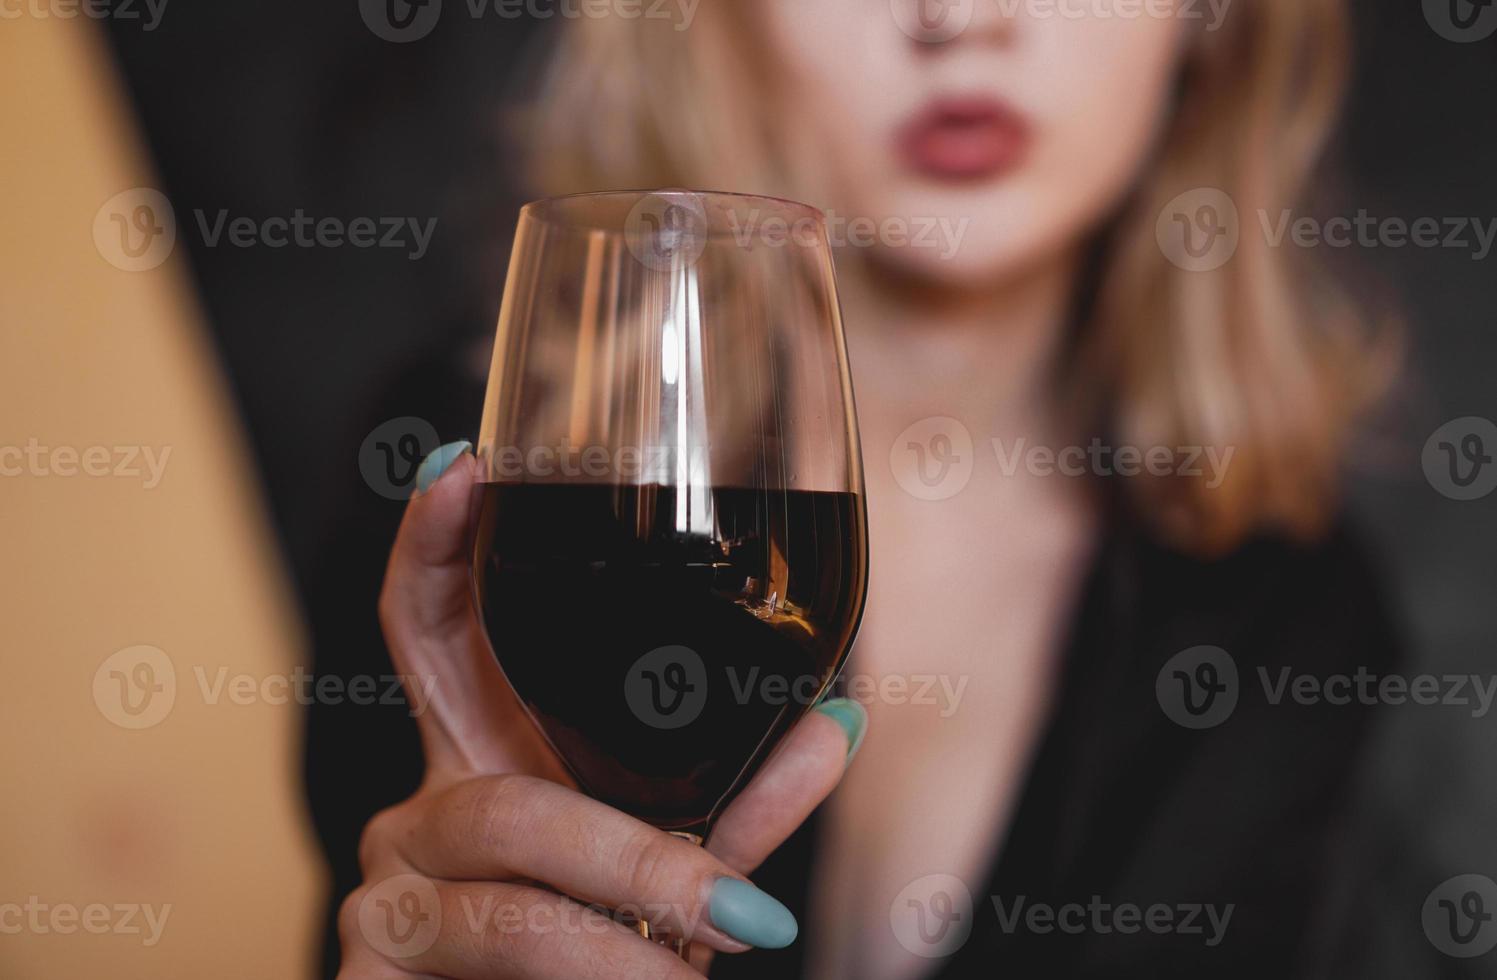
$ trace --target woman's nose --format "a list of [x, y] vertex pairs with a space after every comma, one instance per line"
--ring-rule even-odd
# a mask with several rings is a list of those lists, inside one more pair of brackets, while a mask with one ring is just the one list
[[897, 18], [906, 34], [924, 44], [1006, 43], [1011, 39], [1015, 26], [1011, 0], [890, 0]]

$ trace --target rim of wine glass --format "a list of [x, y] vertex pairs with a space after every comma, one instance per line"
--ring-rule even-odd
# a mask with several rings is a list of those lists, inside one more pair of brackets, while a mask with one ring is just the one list
[[826, 214], [821, 208], [795, 200], [769, 195], [729, 191], [705, 190], [677, 187], [663, 188], [621, 189], [578, 192], [535, 199], [524, 204], [520, 209], [520, 215], [546, 223], [582, 227], [584, 223], [570, 222], [543, 215], [544, 206], [556, 202], [574, 201], [593, 198], [632, 199], [641, 200], [653, 195], [662, 197], [687, 196], [703, 199], [716, 198], [748, 202], [752, 201], [763, 202], [785, 210], [798, 211], [822, 224], [826, 223]]

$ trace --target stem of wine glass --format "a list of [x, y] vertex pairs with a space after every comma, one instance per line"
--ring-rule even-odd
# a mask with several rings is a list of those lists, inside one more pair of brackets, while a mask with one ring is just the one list
[[[689, 961], [691, 949], [690, 941], [658, 927], [653, 927], [648, 920], [641, 918], [635, 925], [636, 930], [644, 938], [668, 947], [682, 959]], [[701, 847], [705, 838], [699, 834], [683, 831], [667, 831], [670, 835]]]

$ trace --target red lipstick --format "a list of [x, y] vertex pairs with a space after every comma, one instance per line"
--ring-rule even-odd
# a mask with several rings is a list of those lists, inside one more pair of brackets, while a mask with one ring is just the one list
[[989, 178], [1014, 168], [1022, 161], [1030, 142], [1030, 125], [1022, 115], [999, 100], [983, 96], [941, 98], [931, 101], [899, 128], [896, 141], [899, 153], [906, 166], [918, 173], [936, 179], [969, 181]]

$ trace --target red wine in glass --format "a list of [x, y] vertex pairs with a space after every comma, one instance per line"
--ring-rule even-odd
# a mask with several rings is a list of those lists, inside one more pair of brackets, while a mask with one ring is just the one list
[[830, 685], [854, 641], [867, 587], [867, 530], [856, 420], [829, 244], [821, 213], [807, 206], [765, 197], [684, 191], [590, 193], [536, 202], [522, 209], [500, 319], [478, 451], [483, 482], [473, 553], [474, 592], [494, 655], [528, 713], [585, 792], [610, 805], [699, 843], [715, 818]]

